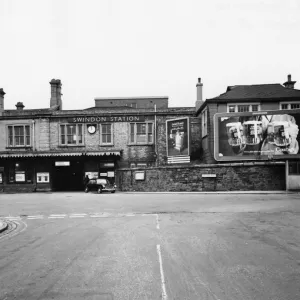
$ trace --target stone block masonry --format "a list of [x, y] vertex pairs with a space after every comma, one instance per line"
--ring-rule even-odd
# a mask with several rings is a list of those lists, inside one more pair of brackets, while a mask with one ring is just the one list
[[[245, 165], [242, 163], [234, 164], [205, 165], [187, 166], [166, 166], [144, 169], [119, 169], [117, 172], [119, 189], [123, 191], [142, 191], [146, 192], [171, 191], [184, 191], [188, 192], [199, 191], [250, 191], [285, 190], [285, 165], [276, 163], [265, 163], [265, 165], [257, 165], [254, 163], [251, 165]], [[135, 172], [145, 171], [145, 180], [135, 180]], [[203, 174], [215, 174], [217, 177], [202, 177]]]

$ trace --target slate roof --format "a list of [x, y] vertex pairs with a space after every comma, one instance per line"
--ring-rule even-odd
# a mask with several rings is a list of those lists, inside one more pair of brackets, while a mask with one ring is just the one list
[[271, 99], [298, 98], [300, 101], [300, 90], [287, 88], [284, 87], [280, 84], [262, 84], [258, 85], [244, 85], [228, 86], [227, 91], [219, 96], [206, 100], [236, 100], [241, 99], [239, 100], [248, 99]]

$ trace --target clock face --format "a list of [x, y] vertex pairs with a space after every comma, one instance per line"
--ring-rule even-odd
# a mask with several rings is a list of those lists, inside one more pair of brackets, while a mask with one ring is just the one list
[[90, 125], [89, 127], [88, 125], [88, 131], [91, 135], [92, 134], [96, 132], [96, 127], [94, 125]]

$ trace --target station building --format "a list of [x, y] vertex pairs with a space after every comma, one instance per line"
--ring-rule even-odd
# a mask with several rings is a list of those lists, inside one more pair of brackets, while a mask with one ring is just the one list
[[[145, 182], [145, 170], [152, 168], [157, 168], [178, 162], [190, 164], [199, 158], [200, 148], [200, 121], [195, 114], [195, 107], [169, 107], [168, 97], [97, 98], [94, 106], [83, 110], [63, 110], [63, 104], [61, 91], [62, 85], [59, 79], [50, 80], [51, 92], [50, 104], [48, 108], [38, 109], [25, 109], [23, 102], [17, 102], [15, 110], [5, 110], [4, 90], [0, 88], [0, 190], [5, 192], [56, 191], [66, 191], [83, 190], [83, 179], [86, 174], [91, 178], [96, 177], [104, 177], [117, 184], [120, 189], [132, 189], [126, 185], [123, 173], [118, 170], [131, 170], [131, 180]], [[167, 126], [169, 130], [167, 135]]]

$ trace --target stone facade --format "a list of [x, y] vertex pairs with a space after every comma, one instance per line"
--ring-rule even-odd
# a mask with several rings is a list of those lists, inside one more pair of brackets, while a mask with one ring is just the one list
[[[205, 165], [181, 166], [167, 166], [155, 168], [143, 169], [121, 169], [117, 171], [117, 182], [118, 186], [121, 191], [142, 191], [146, 192], [165, 191], [174, 191], [179, 192], [186, 191], [190, 192], [209, 191], [226, 191], [243, 190], [252, 191], [275, 190], [285, 190], [285, 167], [284, 163], [267, 163], [258, 165], [254, 163], [237, 163], [235, 164]], [[138, 172], [145, 172], [145, 180], [136, 180], [134, 175]], [[217, 177], [202, 177], [208, 174], [215, 174]]]

